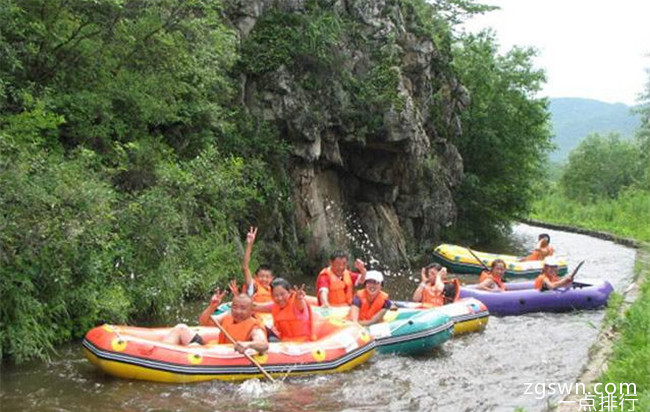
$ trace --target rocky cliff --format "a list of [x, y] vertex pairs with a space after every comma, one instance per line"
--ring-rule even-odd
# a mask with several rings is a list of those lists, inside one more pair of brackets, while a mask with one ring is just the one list
[[232, 0], [227, 2], [226, 13], [240, 35], [242, 54], [241, 100], [253, 116], [275, 124], [291, 146], [292, 158], [289, 172], [293, 185], [293, 201], [299, 233], [304, 233], [308, 255], [316, 259], [332, 249], [353, 248], [349, 234], [352, 225], [359, 225], [369, 237], [374, 255], [384, 266], [408, 266], [407, 252], [434, 240], [442, 228], [454, 221], [456, 210], [452, 195], [463, 174], [462, 160], [452, 141], [460, 133], [459, 112], [468, 104], [468, 95], [449, 69], [450, 53], [444, 45], [446, 26], [422, 0], [340, 0], [336, 1], [292, 0]]

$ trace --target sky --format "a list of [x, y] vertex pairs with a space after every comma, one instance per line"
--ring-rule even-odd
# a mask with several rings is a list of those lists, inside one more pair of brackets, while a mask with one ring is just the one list
[[540, 96], [557, 97], [578, 97], [595, 99], [611, 103], [638, 104], [638, 96], [643, 90], [650, 76], [646, 71], [650, 66], [650, 0], [483, 0], [478, 3], [500, 6], [501, 10], [496, 10], [473, 18], [464, 25], [467, 30], [473, 32], [490, 26], [495, 30], [503, 54], [514, 45], [535, 47], [540, 53], [534, 60], [535, 66], [546, 70], [547, 82]]

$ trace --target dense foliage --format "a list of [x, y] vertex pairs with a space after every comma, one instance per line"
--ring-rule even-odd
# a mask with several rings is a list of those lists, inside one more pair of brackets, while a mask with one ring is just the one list
[[36, 356], [46, 356], [52, 345], [82, 334], [100, 318], [115, 322], [156, 316], [186, 297], [205, 295], [215, 281], [232, 276], [239, 266], [237, 248], [242, 227], [256, 220], [281, 222], [287, 192], [279, 171], [287, 153], [273, 128], [248, 118], [231, 105], [233, 83], [228, 74], [237, 59], [235, 36], [223, 23], [218, 2], [169, 0], [152, 3], [136, 1], [1, 1], [0, 6], [0, 166], [0, 239], [0, 352], [18, 361]]
[[506, 229], [513, 217], [525, 215], [535, 194], [533, 190], [535, 181], [540, 175], [545, 154], [551, 148], [546, 99], [534, 98], [545, 79], [542, 71], [531, 66], [535, 50], [514, 48], [504, 55], [498, 54], [498, 46], [492, 33], [484, 32], [477, 35], [464, 35], [454, 54], [455, 60], [454, 64], [462, 84], [468, 89], [471, 101], [462, 118], [463, 133], [457, 145], [463, 159], [465, 175], [456, 198], [459, 211], [458, 222], [453, 229], [456, 237], [485, 241], [495, 234], [495, 228]]
[[[399, 49], [390, 35], [382, 47], [364, 44], [353, 21], [335, 12], [330, 2], [308, 1], [305, 14], [268, 11], [242, 43], [226, 23], [221, 2], [204, 0], [161, 0], [153, 3], [139, 0], [0, 0], [0, 228], [0, 356], [20, 361], [33, 357], [46, 357], [53, 345], [79, 336], [101, 318], [115, 323], [156, 317], [186, 298], [204, 296], [215, 281], [222, 281], [238, 271], [242, 230], [252, 223], [265, 228], [255, 255], [289, 271], [299, 264], [301, 253], [295, 242], [302, 236], [288, 229], [292, 215], [287, 177], [288, 146], [275, 126], [254, 117], [240, 105], [240, 75], [259, 76], [282, 67], [288, 67], [305, 90], [320, 91], [322, 101], [314, 102], [313, 122], [319, 119], [318, 105], [326, 102], [334, 80], [352, 97], [340, 116], [362, 133], [379, 133], [384, 111], [405, 104], [398, 92]], [[533, 98], [544, 76], [531, 66], [532, 51], [516, 49], [500, 57], [493, 37], [488, 34], [462, 37], [457, 48], [454, 26], [466, 16], [491, 9], [468, 0], [394, 0], [386, 3], [386, 12], [403, 19], [410, 31], [431, 38], [440, 54], [433, 64], [450, 79], [458, 75], [470, 93], [472, 101], [462, 120], [464, 133], [457, 143], [467, 173], [456, 199], [461, 213], [454, 231], [466, 237], [485, 238], [498, 226], [526, 210], [540, 158], [548, 148], [546, 101]], [[362, 74], [346, 72], [341, 61], [354, 51], [340, 48], [342, 38], [372, 50], [373, 67]], [[440, 113], [430, 113], [434, 125]], [[443, 100], [436, 93], [430, 101]]]

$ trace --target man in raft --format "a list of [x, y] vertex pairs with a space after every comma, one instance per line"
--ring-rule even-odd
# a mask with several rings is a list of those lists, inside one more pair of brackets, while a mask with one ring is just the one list
[[550, 235], [543, 233], [538, 236], [538, 242], [535, 248], [531, 253], [531, 254], [520, 260], [527, 261], [544, 260], [545, 258], [554, 254], [554, 250], [550, 243]]
[[354, 297], [350, 307], [349, 318], [353, 321], [357, 322], [363, 326], [368, 326], [377, 323], [382, 322], [386, 311], [392, 307], [392, 303], [389, 299], [389, 295], [382, 291], [383, 282], [384, 278], [382, 272], [371, 270], [366, 272], [364, 285], [364, 289], [358, 291]]
[[325, 307], [351, 305], [353, 299], [355, 286], [363, 285], [365, 280], [366, 270], [364, 262], [359, 259], [355, 259], [355, 267], [359, 272], [350, 272], [347, 267], [348, 265], [348, 257], [347, 253], [340, 251], [336, 251], [330, 257], [330, 265], [322, 270], [317, 277], [316, 288], [319, 305]]
[[415, 291], [412, 297], [413, 302], [420, 302], [426, 305], [437, 306], [441, 306], [445, 304], [445, 299], [444, 290], [447, 270], [438, 263], [432, 263], [422, 268], [421, 275], [421, 283]]
[[[257, 353], [262, 353], [268, 350], [268, 341], [265, 329], [260, 319], [253, 315], [253, 302], [251, 297], [245, 294], [238, 294], [232, 300], [230, 312], [213, 316], [214, 311], [219, 305], [226, 292], [217, 290], [212, 297], [209, 305], [202, 313], [199, 319], [200, 326], [216, 326], [217, 321], [226, 330], [237, 343], [234, 349], [241, 353], [251, 350]], [[231, 343], [227, 338], [224, 333], [220, 333], [218, 341], [219, 344]], [[202, 337], [197, 333], [192, 341], [200, 344], [204, 344]]]
[[550, 256], [544, 259], [544, 266], [541, 274], [536, 279], [534, 285], [535, 289], [542, 291], [556, 289], [562, 287], [569, 287], [572, 283], [572, 278], [569, 274], [563, 278], [558, 278], [558, 262], [554, 257]]

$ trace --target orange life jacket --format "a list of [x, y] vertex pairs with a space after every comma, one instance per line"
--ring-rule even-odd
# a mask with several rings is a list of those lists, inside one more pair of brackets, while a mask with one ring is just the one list
[[372, 302], [370, 302], [368, 293], [365, 289], [357, 292], [357, 297], [360, 299], [361, 303], [358, 320], [365, 321], [372, 319], [378, 312], [382, 310], [389, 295], [381, 290]]
[[297, 318], [297, 311], [294, 292], [292, 292], [287, 305], [281, 309], [277, 303], [272, 306], [272, 313], [274, 325], [280, 335], [281, 341], [301, 341], [311, 339], [311, 335], [312, 313], [309, 305], [305, 303], [309, 318], [305, 321]]
[[264, 286], [254, 279], [255, 292], [252, 298], [254, 303], [264, 303], [272, 301], [272, 295], [270, 286]]
[[433, 306], [442, 306], [444, 303], [444, 297], [441, 291], [435, 290], [434, 285], [427, 284], [422, 293], [422, 298], [421, 303]]
[[544, 258], [548, 256], [552, 256], [554, 254], [554, 250], [552, 246], [551, 247], [550, 245], [545, 248], [539, 250], [535, 250], [529, 255], [524, 258], [524, 261], [529, 261], [544, 260]]
[[544, 284], [544, 278], [548, 279], [549, 282], [555, 282], [559, 280], [559, 277], [555, 275], [548, 274], [542, 273], [535, 279], [534, 286], [535, 289], [541, 290]]
[[492, 279], [497, 285], [501, 290], [505, 290], [505, 285], [503, 281], [500, 277], [495, 276], [492, 272], [484, 271], [480, 275], [479, 279], [479, 283], [481, 283], [486, 279]]
[[[252, 316], [245, 320], [235, 324], [232, 315], [226, 315], [221, 321], [220, 323], [225, 330], [232, 336], [235, 341], [250, 341], [251, 331], [256, 328], [261, 328], [260, 322], [256, 317]], [[232, 343], [226, 337], [224, 333], [219, 333], [218, 343], [222, 344], [227, 343]]]
[[347, 269], [344, 271], [342, 279], [340, 278], [332, 272], [331, 268], [327, 267], [321, 271], [318, 277], [325, 276], [329, 276], [330, 283], [328, 296], [329, 304], [335, 306], [351, 305], [353, 299], [354, 287], [350, 273]]

